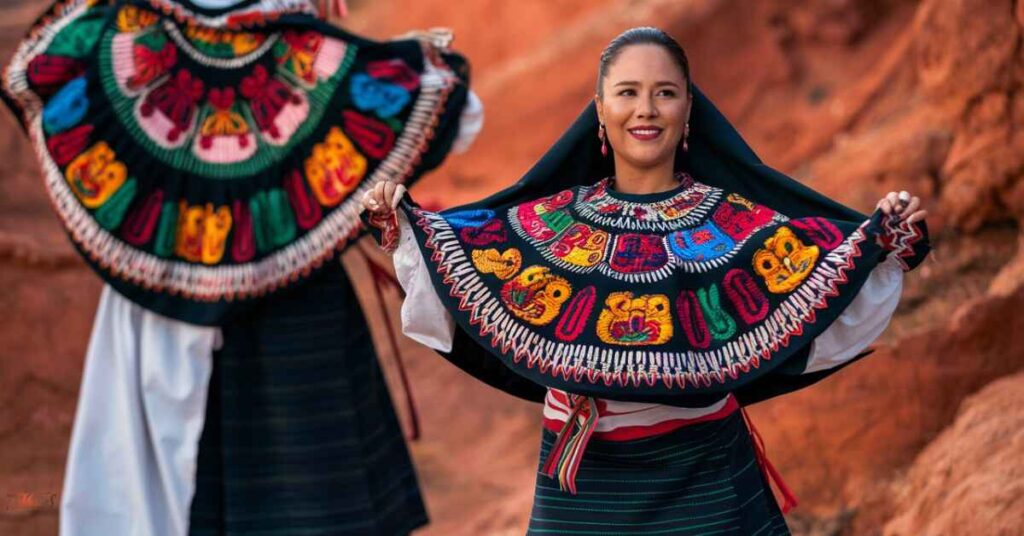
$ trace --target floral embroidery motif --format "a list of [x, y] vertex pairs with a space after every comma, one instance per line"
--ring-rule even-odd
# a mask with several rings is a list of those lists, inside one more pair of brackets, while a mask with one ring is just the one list
[[501, 288], [501, 298], [506, 307], [517, 317], [535, 326], [547, 325], [559, 314], [562, 304], [569, 299], [572, 289], [567, 280], [551, 273], [549, 268], [541, 266], [531, 266], [514, 278], [506, 282]]
[[209, 93], [209, 100], [212, 110], [202, 121], [196, 141], [197, 145], [193, 149], [196, 154], [210, 162], [231, 163], [249, 159], [258, 149], [256, 139], [242, 113], [233, 88], [212, 88]]
[[783, 226], [778, 229], [774, 235], [765, 240], [763, 249], [759, 249], [755, 254], [753, 261], [755, 272], [763, 278], [769, 291], [773, 293], [785, 293], [792, 292], [811, 273], [819, 256], [819, 246], [805, 246], [790, 228]]
[[132, 56], [134, 73], [125, 80], [126, 88], [133, 90], [139, 90], [165, 75], [177, 62], [177, 49], [166, 37], [159, 33], [150, 33], [138, 38], [132, 48]]
[[204, 93], [204, 85], [202, 81], [194, 78], [190, 72], [181, 69], [172, 78], [155, 89], [146, 96], [140, 108], [140, 114], [144, 119], [153, 116], [155, 112], [160, 112], [165, 120], [170, 123], [169, 127], [157, 124], [153, 124], [154, 130], [165, 130], [164, 134], [166, 141], [175, 144], [180, 141], [184, 141], [183, 136], [190, 132], [194, 126], [197, 104]]
[[367, 169], [367, 162], [365, 157], [358, 153], [352, 143], [338, 127], [332, 127], [324, 141], [315, 145], [311, 156], [305, 161], [305, 176], [314, 195], [322, 206], [329, 207], [336, 206], [350, 194], [364, 177]]
[[261, 65], [255, 65], [252, 74], [242, 80], [240, 92], [248, 101], [251, 114], [259, 130], [264, 133], [272, 140], [280, 140], [284, 135], [278, 122], [278, 118], [289, 104], [298, 106], [303, 103], [302, 99], [285, 84], [276, 78], [272, 78], [265, 68]]
[[72, 190], [85, 207], [95, 209], [102, 205], [127, 180], [127, 169], [125, 165], [116, 159], [116, 154], [105, 141], [95, 143], [91, 148], [77, 156], [65, 169], [65, 177]]
[[[426, 43], [421, 47], [399, 47], [347, 38], [310, 18], [296, 17], [260, 29], [203, 25], [137, 2], [75, 2], [58, 4], [41, 18], [18, 51], [4, 81], [41, 150], [49, 193], [74, 241], [105, 276], [123, 278], [130, 284], [197, 302], [253, 297], [301, 278], [350, 239], [360, 226], [350, 196], [365, 180], [407, 180], [435, 164], [445, 146], [431, 142], [449, 113], [447, 95], [459, 86], [460, 78]], [[406, 92], [403, 103], [379, 103], [370, 114], [358, 112], [349, 89], [353, 73], [376, 79], [367, 92]]]
[[600, 340], [608, 344], [631, 346], [664, 344], [672, 338], [673, 328], [668, 298], [662, 294], [643, 295], [636, 297], [630, 291], [610, 293], [605, 301], [605, 306], [598, 317], [597, 326], [597, 333]]
[[474, 266], [482, 273], [487, 274], [493, 274], [501, 280], [508, 280], [521, 270], [522, 258], [521, 252], [515, 248], [506, 249], [504, 252], [500, 252], [496, 249], [490, 248], [483, 250], [473, 250], [471, 255]]
[[[758, 243], [736, 247], [751, 265], [757, 255], [769, 255], [774, 265], [789, 267], [790, 278], [760, 280], [755, 269], [721, 265], [663, 283], [653, 294], [643, 284], [626, 291], [621, 283], [593, 279], [569, 297], [553, 325], [525, 323], [508, 305], [512, 279], [503, 283], [484, 274], [470, 261], [472, 248], [462, 241], [458, 231], [445, 216], [415, 209], [416, 223], [424, 232], [423, 253], [441, 277], [454, 304], [451, 309], [465, 329], [474, 331], [507, 365], [532, 378], [542, 376], [564, 382], [595, 387], [617, 385], [641, 390], [692, 386], [699, 391], [731, 383], [791, 347], [794, 338], [816, 333], [814, 324], [834, 297], [841, 295], [845, 285], [866, 275], [865, 269], [876, 262], [881, 248], [868, 240], [872, 222], [843, 227], [844, 241], [830, 251], [800, 242], [805, 236], [800, 228], [779, 225], [786, 217], [775, 214], [770, 233], [751, 234], [745, 238], [758, 237]], [[543, 257], [553, 270], [573, 271], [570, 264], [555, 260], [550, 247], [568, 233], [577, 213], [547, 198], [503, 209], [516, 236], [509, 238], [531, 270], [558, 277], [544, 265], [530, 264], [535, 257]], [[546, 242], [535, 239], [521, 220], [565, 209], [572, 224]], [[736, 210], [757, 213], [757, 205], [745, 205], [739, 195], [729, 198], [718, 189], [719, 203], [731, 202]], [[666, 276], [685, 268], [670, 250]], [[771, 291], [777, 284], [796, 284], [787, 296]], [[692, 230], [713, 222], [714, 205]], [[604, 304], [592, 325], [591, 309], [598, 300]], [[661, 238], [688, 227], [681, 225], [662, 234]], [[632, 283], [653, 283], [660, 279], [638, 279]], [[576, 200], [585, 188], [573, 189]], [[695, 281], [692, 290], [678, 287]], [[722, 229], [720, 235], [735, 240]], [[480, 215], [477, 224], [489, 215]]]

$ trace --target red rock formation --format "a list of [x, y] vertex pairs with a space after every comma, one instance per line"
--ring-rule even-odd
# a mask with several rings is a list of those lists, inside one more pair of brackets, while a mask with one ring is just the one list
[[[963, 419], [1010, 400], [1004, 383], [964, 404], [960, 420], [926, 448], [954, 418], [963, 398], [1024, 365], [1024, 289], [1024, 237], [1018, 239], [1024, 212], [1024, 51], [1024, 0], [817, 0], [808, 2], [724, 0], [558, 0], [469, 2], [352, 0], [351, 29], [381, 38], [415, 28], [450, 26], [456, 30], [456, 44], [473, 61], [475, 86], [488, 107], [485, 130], [471, 153], [454, 158], [414, 190], [421, 200], [454, 203], [478, 198], [512, 182], [547, 148], [592, 95], [597, 56], [608, 39], [629, 26], [653, 24], [669, 30], [687, 46], [697, 81], [735, 123], [766, 161], [865, 211], [888, 189], [908, 188], [927, 197], [937, 241], [935, 258], [908, 278], [903, 304], [878, 353], [822, 385], [753, 409], [772, 457], [803, 500], [791, 521], [799, 533], [865, 534], [957, 533], [955, 521], [978, 529], [1003, 527], [969, 511], [996, 505], [1013, 489], [994, 465], [969, 477], [976, 492], [942, 495], [942, 477], [926, 466], [947, 460], [955, 475], [972, 466], [951, 462], [953, 453], [982, 463], [983, 441], [1013, 431], [1011, 421], [983, 420], [974, 433]], [[53, 534], [57, 512], [48, 502], [59, 485], [84, 351], [99, 284], [64, 240], [46, 201], [28, 145], [9, 116], [0, 121], [0, 156], [5, 164], [0, 189], [0, 300], [7, 315], [0, 336], [0, 534]], [[424, 534], [522, 534], [528, 517], [539, 437], [539, 409], [485, 388], [407, 340], [404, 344], [424, 422], [425, 438], [413, 446], [433, 521]], [[42, 5], [25, 1], [0, 8], [0, 56], [5, 57]], [[346, 260], [358, 281], [365, 280], [360, 259], [349, 254]], [[1006, 520], [1020, 520], [1021, 502], [1006, 502]], [[382, 361], [390, 367], [391, 351], [381, 339]]]
[[896, 486], [896, 515], [884, 525], [884, 536], [940, 536], [975, 531], [990, 535], [1019, 535], [1024, 525], [1024, 457], [1020, 454], [1024, 446], [1024, 374], [1016, 374], [993, 383], [969, 398], [961, 405], [954, 423], [943, 431], [913, 462], [906, 477]]

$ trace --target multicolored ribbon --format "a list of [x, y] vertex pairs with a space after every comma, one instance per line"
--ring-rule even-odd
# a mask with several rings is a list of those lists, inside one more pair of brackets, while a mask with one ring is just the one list
[[569, 415], [544, 463], [541, 472], [550, 478], [554, 478], [557, 472], [560, 489], [574, 495], [576, 491], [575, 479], [587, 445], [597, 426], [598, 418], [598, 409], [597, 402], [594, 398], [581, 395], [569, 394]]

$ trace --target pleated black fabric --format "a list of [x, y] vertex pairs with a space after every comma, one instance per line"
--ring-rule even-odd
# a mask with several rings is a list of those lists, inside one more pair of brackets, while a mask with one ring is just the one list
[[402, 535], [428, 522], [414, 471], [373, 349], [370, 334], [351, 284], [337, 262], [310, 281], [262, 302], [256, 308], [224, 325], [224, 348], [215, 354], [205, 426], [200, 443], [196, 493], [192, 504], [191, 535]]
[[[590, 440], [576, 479], [577, 495], [560, 491], [558, 481], [538, 473], [528, 535], [608, 535], [631, 534], [666, 535], [724, 535], [769, 536], [790, 534], [780, 510], [757, 462], [748, 431], [738, 411], [725, 419], [692, 425], [664, 435], [627, 441]], [[542, 441], [541, 459], [545, 460], [556, 435], [545, 429]]]

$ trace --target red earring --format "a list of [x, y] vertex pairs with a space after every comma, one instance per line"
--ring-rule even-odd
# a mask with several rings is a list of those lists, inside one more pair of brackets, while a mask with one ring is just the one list
[[599, 127], [598, 136], [601, 142], [601, 150], [602, 156], [606, 157], [608, 153], [607, 143], [606, 142], [606, 137], [605, 126], [602, 122]]
[[687, 121], [684, 128], [684, 134], [682, 140], [682, 149], [684, 152], [688, 151], [689, 122]]

